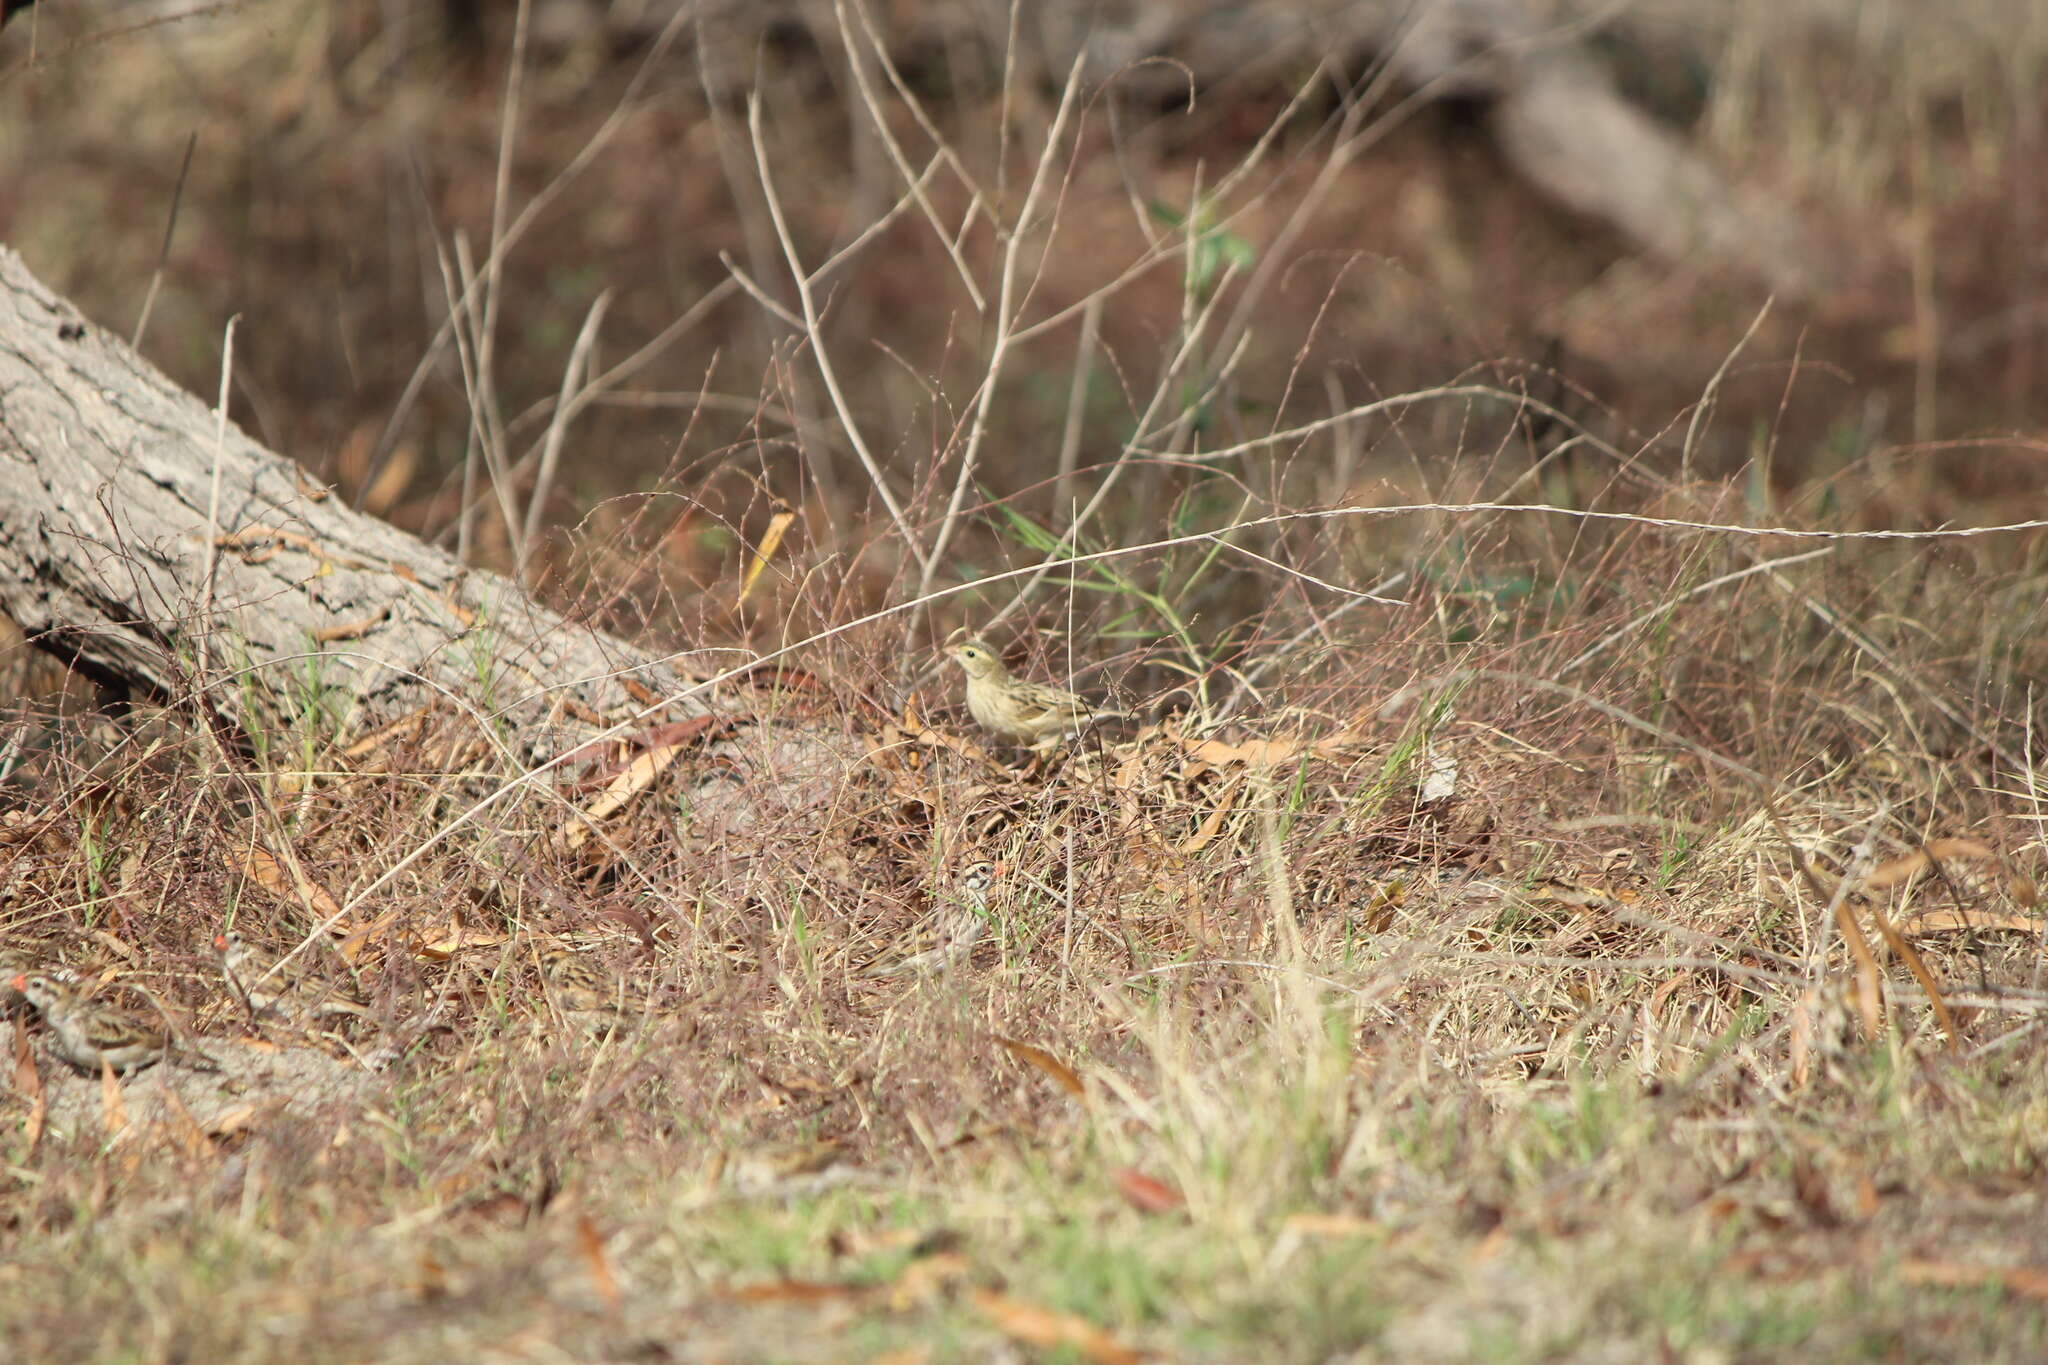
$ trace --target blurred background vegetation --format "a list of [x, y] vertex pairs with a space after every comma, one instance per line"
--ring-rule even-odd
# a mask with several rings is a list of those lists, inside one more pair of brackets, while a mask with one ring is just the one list
[[[978, 419], [971, 525], [947, 546], [941, 578], [1031, 561], [1120, 459], [1133, 465], [1086, 528], [1083, 544], [1125, 544], [1302, 506], [1498, 498], [1842, 527], [1929, 526], [2042, 515], [2048, 398], [2047, 11], [2028, 0], [1534, 6], [1534, 22], [1655, 119], [1762, 218], [1756, 252], [1663, 252], [1527, 183], [1469, 88], [1412, 89], [1324, 3], [1024, 6], [895, 4], [848, 8], [849, 42], [832, 5], [280, 0], [199, 5], [43, 0], [0, 34], [0, 236], [91, 316], [142, 349], [195, 393], [215, 391], [225, 321], [239, 314], [234, 416], [255, 435], [400, 525], [454, 544], [465, 471], [481, 441], [528, 460], [512, 478], [526, 497], [578, 337], [603, 296], [581, 377], [636, 359], [568, 427], [529, 579], [562, 596], [603, 582], [612, 622], [742, 638], [814, 624], [918, 585], [813, 359], [811, 338], [752, 294], [801, 312], [761, 180], [766, 166], [806, 267], [859, 247], [816, 282], [817, 336], [874, 458], [928, 546]], [[1415, 522], [1276, 532], [1259, 550], [1362, 586], [1414, 551]], [[1042, 159], [1050, 178], [1017, 254], [1010, 308], [1030, 334], [992, 371], [1006, 245]], [[775, 583], [735, 607], [745, 553], [783, 505], [800, 513]], [[1219, 460], [1183, 459], [1439, 385], [1462, 391], [1331, 422], [1313, 435]], [[1190, 605], [1227, 621], [1271, 602], [1222, 579]], [[466, 553], [512, 569], [508, 518], [478, 516]], [[485, 324], [450, 331], [451, 301], [475, 275], [493, 276]], [[2040, 539], [1956, 550], [2038, 566]], [[890, 141], [924, 177], [925, 204], [907, 204]], [[493, 231], [523, 223], [492, 270]], [[1060, 112], [1074, 56], [1094, 54]]]

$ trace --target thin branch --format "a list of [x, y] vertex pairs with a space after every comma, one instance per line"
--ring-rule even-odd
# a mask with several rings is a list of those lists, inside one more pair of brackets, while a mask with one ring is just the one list
[[[909, 552], [929, 579], [931, 562], [908, 523], [906, 517], [865, 440], [839, 382], [825, 342], [813, 286], [799, 256], [770, 171], [761, 118], [761, 99], [758, 89], [749, 95], [748, 122], [759, 180], [803, 313], [801, 329], [809, 340], [814, 360], [848, 439]], [[756, 289], [741, 275], [742, 283]]]

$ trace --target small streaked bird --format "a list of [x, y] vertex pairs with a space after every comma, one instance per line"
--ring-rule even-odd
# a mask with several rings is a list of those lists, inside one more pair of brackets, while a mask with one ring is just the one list
[[163, 1059], [170, 1047], [165, 1030], [123, 1010], [87, 999], [71, 986], [43, 973], [13, 976], [9, 984], [37, 1009], [48, 1028], [53, 1053], [83, 1072], [99, 1072], [104, 1064], [119, 1074], [141, 1069]]
[[966, 698], [969, 712], [979, 725], [1002, 738], [1023, 742], [1039, 752], [1049, 751], [1093, 721], [1127, 714], [1119, 711], [1096, 708], [1073, 692], [1015, 677], [986, 643], [972, 638], [951, 647], [947, 652], [967, 676]]
[[915, 950], [895, 961], [867, 968], [862, 974], [873, 979], [943, 971], [969, 958], [977, 944], [986, 936], [989, 923], [989, 895], [1000, 872], [999, 864], [980, 860], [965, 867], [949, 890], [927, 928], [904, 947]]
[[257, 1011], [271, 1010], [290, 1016], [350, 1015], [359, 1017], [369, 1015], [369, 1005], [348, 985], [322, 970], [309, 952], [285, 962], [282, 955], [254, 945], [237, 932], [231, 931], [216, 936], [212, 943], [221, 956], [223, 970], [235, 990]]
[[557, 945], [543, 952], [541, 960], [543, 976], [551, 1000], [560, 1012], [595, 1024], [602, 1016], [646, 1013], [648, 1002], [644, 995], [631, 987], [624, 977], [589, 954]]

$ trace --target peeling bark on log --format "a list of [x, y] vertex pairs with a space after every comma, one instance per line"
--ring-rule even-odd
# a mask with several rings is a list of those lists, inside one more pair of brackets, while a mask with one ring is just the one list
[[[629, 676], [657, 695], [674, 696], [690, 681], [628, 645], [539, 606], [507, 578], [461, 567], [452, 557], [312, 486], [302, 469], [228, 425], [218, 442], [215, 413], [37, 281], [13, 250], [0, 248], [0, 605], [33, 641], [96, 675], [175, 699], [187, 691], [199, 634], [212, 631], [210, 702], [239, 723], [244, 689], [222, 680], [238, 667], [281, 668], [317, 655], [322, 683], [362, 699], [367, 718], [397, 715], [449, 691], [473, 699], [485, 695], [532, 740], [543, 723], [558, 741], [590, 730], [559, 705], [566, 699], [610, 718], [637, 708], [622, 683]], [[205, 585], [209, 512], [217, 461], [219, 494], [214, 583]], [[703, 705], [684, 701], [673, 714], [702, 714]]]

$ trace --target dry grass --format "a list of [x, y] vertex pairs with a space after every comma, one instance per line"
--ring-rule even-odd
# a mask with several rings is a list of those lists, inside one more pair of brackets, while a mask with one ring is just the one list
[[[275, 1111], [262, 1084], [225, 1131], [197, 1099], [218, 1077], [179, 1078], [196, 1119], [151, 1118], [136, 1099], [109, 1135], [98, 1083], [40, 1061], [44, 1115], [17, 1072], [6, 1206], [13, 1236], [7, 1335], [41, 1358], [524, 1356], [839, 1359], [897, 1349], [937, 1360], [992, 1350], [1030, 1304], [1177, 1357], [1321, 1359], [1358, 1347], [1436, 1358], [1816, 1354], [2027, 1359], [2042, 1348], [2035, 1172], [2044, 1117], [2040, 931], [2010, 929], [2042, 871], [2037, 769], [2005, 770], [1993, 751], [2028, 748], [2025, 709], [1981, 709], [1974, 742], [1912, 701], [1916, 683], [1951, 694], [1972, 633], [1922, 625], [1884, 663], [1835, 633], [1797, 630], [1796, 597], [1760, 579], [1685, 603], [1606, 657], [1576, 697], [1546, 684], [1642, 592], [1461, 640], [1450, 602], [1415, 603], [1307, 650], [1204, 758], [1160, 735], [1121, 738], [1028, 779], [847, 710], [844, 722], [889, 747], [827, 784], [778, 788], [754, 740], [682, 762], [607, 832], [613, 852], [568, 854], [560, 799], [538, 799], [450, 840], [361, 913], [394, 916], [357, 963], [377, 1016], [341, 1040], [356, 1053], [401, 1052], [354, 1097]], [[224, 921], [278, 939], [301, 931], [306, 911], [237, 870], [270, 802], [312, 881], [342, 900], [469, 801], [472, 783], [414, 760], [382, 775], [348, 771], [319, 736], [291, 736], [257, 770], [229, 775], [197, 738], [82, 764], [62, 738], [18, 775], [45, 825], [10, 852], [6, 940], [157, 998], [217, 1057], [255, 1047], [201, 946]], [[1008, 864], [988, 939], [969, 964], [936, 978], [864, 983], [857, 970], [929, 913], [947, 869], [988, 854]], [[1862, 1039], [1830, 891], [1867, 837], [1885, 863], [1940, 835], [1995, 844], [1997, 860], [1955, 849], [1936, 877], [1849, 903], [1878, 955], [1879, 1033]], [[648, 1021], [592, 1037], [556, 1025], [531, 970], [535, 942], [589, 942], [658, 1000]], [[1881, 592], [1872, 553], [1786, 570], [1817, 598]], [[1876, 917], [1903, 926], [1957, 1020], [1952, 1042]], [[744, 829], [728, 827], [734, 771], [760, 801]], [[1324, 744], [1260, 764], [1248, 736]], [[1933, 569], [1920, 592], [1980, 596], [1982, 585]], [[1455, 795], [1423, 801], [1420, 784], [1455, 762]], [[818, 673], [857, 671], [859, 637]]]
[[[718, 693], [734, 732], [702, 737], [590, 840], [572, 815], [613, 771], [593, 759], [462, 821], [523, 759], [460, 715], [351, 755], [368, 722], [306, 672], [257, 671], [275, 723], [227, 754], [173, 713], [18, 717], [7, 752], [0, 951], [45, 957], [167, 1013], [222, 1070], [169, 1067], [114, 1092], [62, 1070], [20, 1025], [0, 1115], [0, 1338], [23, 1360], [996, 1359], [1528, 1359], [2038, 1359], [2048, 1347], [2048, 1248], [2037, 1188], [2048, 1106], [2042, 946], [2044, 571], [2039, 532], [1903, 541], [1770, 534], [2020, 519], [1982, 497], [2039, 454], [2010, 442], [1967, 479], [1919, 479], [1936, 452], [1846, 420], [1807, 383], [1837, 353], [1792, 310], [1722, 293], [1712, 329], [1661, 314], [1688, 354], [1606, 413], [1563, 386], [1532, 407], [1516, 369], [1445, 343], [1379, 366], [1400, 328], [1456, 312], [1423, 289], [1361, 341], [1328, 280], [1247, 300], [1237, 253], [1263, 244], [1330, 145], [1302, 129], [1204, 237], [1132, 229], [1125, 177], [1165, 203], [1204, 210], [1193, 158], [1110, 159], [1089, 100], [1037, 103], [957, 267], [915, 206], [806, 303], [794, 281], [896, 201], [886, 162], [844, 220], [811, 119], [866, 117], [858, 95], [822, 112], [783, 98], [684, 127], [661, 99], [635, 104], [565, 212], [489, 268], [498, 68], [484, 97], [405, 87], [446, 118], [432, 249], [399, 230], [365, 286], [327, 245], [319, 195], [293, 200], [303, 250], [342, 300], [413, 278], [361, 333], [245, 303], [245, 330], [302, 337], [250, 360], [252, 427], [369, 490], [375, 434], [442, 319], [464, 343], [400, 428], [413, 482], [372, 502], [438, 534], [469, 471], [475, 558], [514, 564], [533, 505], [588, 511], [572, 536], [527, 544], [546, 591], [715, 666], [797, 648]], [[1144, 718], [1026, 772], [978, 749], [930, 643], [989, 621], [1031, 675], [1111, 690]], [[616, 359], [591, 346], [561, 375], [611, 256], [647, 287], [616, 298], [605, 327], [651, 338], [705, 295], [718, 246], [797, 320], [780, 322], [733, 290], [705, 330], [743, 354], [744, 390], [684, 347], [624, 405], [580, 412], [553, 488], [534, 486], [550, 403]], [[341, 905], [372, 1017], [321, 1036], [247, 1018], [217, 978], [206, 945], [223, 926], [284, 943]], [[1006, 868], [973, 959], [928, 979], [862, 976], [944, 906], [950, 874], [980, 857]], [[590, 141], [604, 68], [573, 99], [538, 67], [508, 169], [523, 201]], [[552, 942], [580, 944], [652, 996], [647, 1017], [591, 1033], [557, 1016], [535, 969]], [[203, 357], [212, 343], [194, 255], [223, 249], [205, 160], [152, 332]], [[697, 194], [689, 244], [627, 249], [665, 215], [646, 168], [687, 136], [723, 149], [719, 175], [661, 182]], [[989, 127], [963, 115], [929, 213], [957, 225], [995, 153]], [[350, 20], [292, 69], [315, 95], [368, 79]], [[337, 195], [375, 179], [331, 156], [344, 121], [306, 119], [315, 182]], [[1942, 371], [1940, 436], [2004, 410]], [[120, 315], [140, 290], [78, 257], [81, 291]], [[249, 116], [275, 88], [207, 84], [213, 116]], [[749, 593], [741, 576], [783, 507], [798, 514]], [[1624, 292], [1607, 271], [1565, 302], [1586, 307]], [[480, 658], [474, 706], [489, 712], [498, 662]], [[274, 235], [239, 259], [284, 269]], [[290, 1076], [349, 1075], [324, 1094]]]

